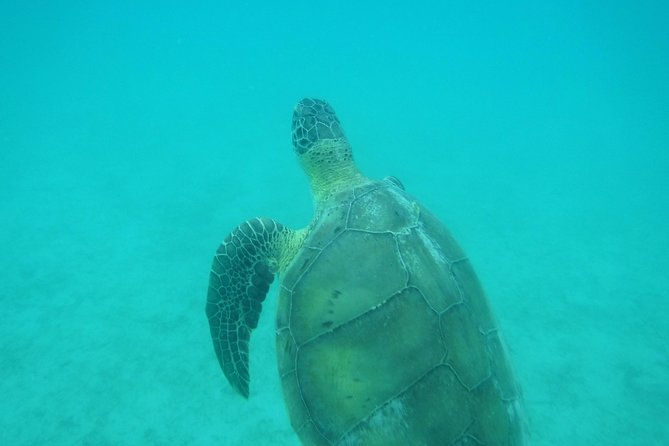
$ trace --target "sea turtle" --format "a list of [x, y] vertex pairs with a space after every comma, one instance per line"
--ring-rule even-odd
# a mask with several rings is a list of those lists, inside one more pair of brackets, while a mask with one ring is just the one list
[[332, 107], [323, 100], [306, 98], [299, 102], [293, 114], [292, 135], [293, 147], [310, 181], [315, 201], [315, 216], [307, 229], [293, 230], [269, 218], [255, 218], [241, 224], [223, 241], [214, 257], [206, 306], [215, 351], [224, 374], [234, 389], [247, 398], [249, 393], [248, 347], [251, 332], [257, 325], [263, 301], [276, 272], [282, 276], [278, 306], [276, 340], [279, 373], [291, 423], [304, 445], [441, 445], [524, 445], [521, 402], [500, 336], [480, 284], [465, 254], [440, 222], [408, 193], [397, 179], [372, 180], [362, 175], [353, 161], [351, 148]]

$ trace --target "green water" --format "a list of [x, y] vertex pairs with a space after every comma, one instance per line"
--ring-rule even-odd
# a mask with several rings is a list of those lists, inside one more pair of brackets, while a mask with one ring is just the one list
[[0, 443], [15, 445], [298, 445], [283, 406], [275, 364], [273, 332], [276, 290], [271, 291], [251, 347], [251, 398], [245, 402], [227, 385], [213, 354], [204, 309], [210, 261], [219, 241], [240, 222], [256, 215], [270, 216], [293, 228], [307, 224], [313, 211], [307, 183], [294, 158], [290, 143], [290, 118], [295, 102], [306, 95], [326, 98], [337, 110], [362, 170], [372, 178], [393, 174], [449, 226], [473, 261], [502, 326], [525, 398], [534, 445], [669, 445], [669, 328], [669, 224], [669, 7], [662, 1], [515, 2], [467, 3], [433, 2], [291, 2], [30, 2], [0, 5], [0, 340]]

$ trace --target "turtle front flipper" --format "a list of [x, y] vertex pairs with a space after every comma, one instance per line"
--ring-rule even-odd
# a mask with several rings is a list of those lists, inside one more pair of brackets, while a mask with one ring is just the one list
[[214, 257], [211, 272], [206, 307], [206, 312], [216, 354], [223, 372], [234, 389], [247, 398], [249, 393], [249, 341], [251, 331], [256, 328], [264, 300], [276, 273], [282, 264], [281, 257], [285, 258], [286, 247], [297, 233], [268, 218], [255, 218], [240, 225], [222, 242]]

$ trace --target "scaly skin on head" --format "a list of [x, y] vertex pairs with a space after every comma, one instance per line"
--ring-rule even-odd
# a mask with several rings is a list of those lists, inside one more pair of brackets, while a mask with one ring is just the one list
[[335, 113], [331, 106], [325, 100], [305, 98], [297, 104], [293, 115], [292, 132], [293, 145], [303, 168], [309, 178], [317, 209], [320, 204], [341, 190], [363, 183], [367, 180], [358, 170], [353, 160], [351, 148]]

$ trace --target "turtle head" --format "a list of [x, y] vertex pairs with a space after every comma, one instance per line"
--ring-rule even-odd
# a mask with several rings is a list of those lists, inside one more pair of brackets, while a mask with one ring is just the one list
[[325, 198], [345, 187], [350, 187], [355, 180], [361, 177], [353, 161], [351, 148], [345, 135], [340, 122], [333, 109], [326, 101], [320, 99], [306, 98], [298, 103], [294, 110], [292, 122], [292, 138], [293, 146], [303, 168], [309, 177], [317, 201]]
[[[333, 109], [326, 101], [318, 99], [306, 98], [298, 103], [294, 110], [292, 124], [292, 140], [294, 148], [298, 155], [303, 155], [307, 153], [321, 142], [329, 140], [347, 141], [339, 120], [336, 115]], [[350, 159], [350, 148], [347, 153]]]

